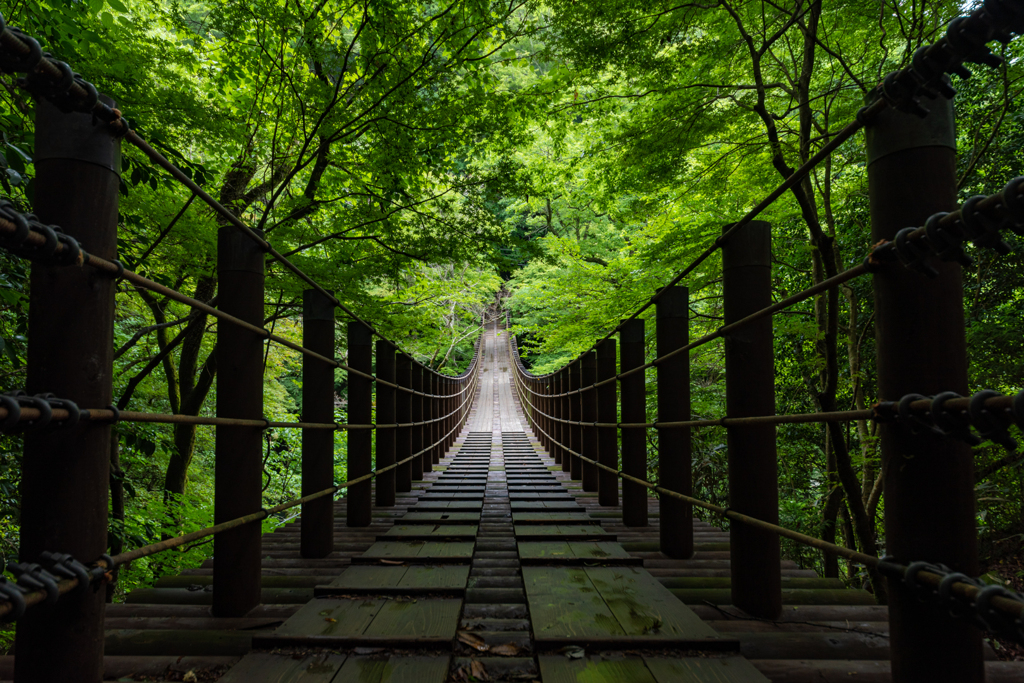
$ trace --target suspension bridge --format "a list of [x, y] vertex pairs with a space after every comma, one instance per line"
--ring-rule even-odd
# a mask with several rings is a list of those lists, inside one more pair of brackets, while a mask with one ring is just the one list
[[[121, 680], [398, 683], [402, 681], [892, 681], [1019, 682], [1024, 663], [996, 661], [991, 638], [1024, 642], [1024, 596], [979, 578], [971, 446], [986, 438], [1016, 452], [1010, 428], [1024, 424], [1024, 393], [968, 392], [961, 267], [970, 261], [966, 246], [1008, 254], [1007, 234], [1024, 235], [1024, 177], [1008, 178], [1002, 191], [957, 203], [951, 73], [1000, 62], [989, 46], [1024, 33], [1024, 4], [1016, 0], [987, 0], [883, 80], [856, 117], [645, 303], [574, 361], [550, 374], [532, 374], [501, 311], [484, 321], [471, 366], [459, 376], [443, 375], [420, 363], [274, 247], [128, 126], [116, 104], [23, 31], [0, 24], [0, 65], [37, 97], [34, 213], [0, 202], [0, 246], [32, 262], [27, 387], [0, 396], [0, 429], [24, 433], [20, 556], [0, 582], [0, 618], [17, 623], [14, 654], [0, 659], [0, 680], [28, 682]], [[853, 419], [879, 422], [884, 478], [886, 554], [836, 545], [780, 525], [774, 428], [781, 423], [820, 423], [830, 430]], [[108, 555], [111, 425], [120, 422], [215, 426], [214, 526]], [[772, 315], [858, 278], [870, 278], [876, 297], [878, 401], [870, 410], [776, 414]], [[112, 405], [114, 290], [120, 281], [188, 306], [217, 320], [217, 396], [214, 417], [129, 411]], [[864, 241], [864, 261], [778, 302], [771, 295], [771, 225], [757, 218], [844, 142], [865, 131], [872, 235]], [[202, 301], [134, 272], [116, 258], [120, 145], [132, 144], [210, 207], [219, 218], [216, 301]], [[213, 537], [213, 560], [107, 605], [105, 589], [125, 564]], [[268, 428], [302, 430], [302, 496], [268, 509], [262, 506], [262, 434]], [[263, 354], [267, 344], [280, 344], [302, 357], [302, 416], [297, 422], [270, 421], [263, 414]], [[724, 507], [693, 496], [690, 429], [727, 428], [730, 502]], [[695, 421], [690, 404], [689, 351], [724, 339], [727, 415]], [[718, 252], [722, 259], [725, 325], [691, 341], [686, 276]], [[301, 344], [264, 328], [264, 280], [268, 261], [304, 283]], [[780, 556], [782, 537], [863, 566], [875, 594], [820, 576]], [[348, 379], [347, 423], [334, 421], [334, 379], [339, 371]], [[348, 481], [334, 481], [334, 437], [345, 432]], [[338, 316], [345, 320], [347, 358], [337, 359]], [[264, 535], [262, 521], [296, 514], [300, 517]], [[647, 415], [647, 392], [656, 392], [657, 415]]]

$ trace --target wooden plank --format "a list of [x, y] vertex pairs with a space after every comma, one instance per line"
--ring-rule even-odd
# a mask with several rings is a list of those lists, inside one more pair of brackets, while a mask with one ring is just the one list
[[573, 568], [531, 567], [525, 566], [521, 569], [531, 617], [534, 638], [538, 640], [545, 638], [584, 638], [594, 636], [625, 636], [624, 631], [596, 589], [583, 568]]
[[621, 625], [626, 635], [643, 636], [651, 639], [666, 638], [703, 640], [719, 640], [719, 634], [709, 627], [644, 569], [633, 567], [595, 567], [585, 569], [587, 575]]
[[515, 533], [517, 537], [524, 536], [595, 536], [608, 535], [600, 525], [574, 525], [570, 524], [538, 525], [515, 524]]
[[[450, 657], [446, 656], [414, 656], [392, 657], [388, 662], [384, 670], [380, 683], [443, 683], [448, 676]], [[334, 683], [343, 683], [338, 678]]]
[[748, 661], [741, 657], [701, 658], [692, 658], [680, 659], [646, 656], [644, 658], [648, 668], [658, 683], [675, 683], [682, 681], [697, 683], [769, 683], [769, 679], [762, 674]]
[[310, 655], [297, 659], [290, 655], [283, 655], [264, 653], [250, 653], [244, 657], [220, 679], [221, 683], [250, 683], [255, 680], [264, 683], [332, 683], [336, 674], [346, 661], [347, 655], [341, 654], [324, 654]]
[[631, 558], [632, 556], [617, 543], [609, 542], [569, 541], [568, 544], [571, 550], [576, 557], [582, 559], [593, 559], [602, 560], [612, 558]]
[[[543, 655], [538, 657], [542, 681], [546, 683], [577, 683], [581, 681], [588, 683], [659, 683], [645, 665], [643, 659], [636, 657], [593, 655], [578, 659], [570, 659], [562, 655]], [[680, 678], [675, 682], [683, 681], [690, 683], [692, 679]]]
[[326, 586], [333, 588], [345, 588], [368, 589], [393, 587], [397, 586], [408, 570], [409, 566], [363, 566], [355, 565], [349, 567], [340, 575]]
[[412, 536], [419, 537], [428, 536], [440, 538], [473, 537], [477, 536], [477, 525], [463, 525], [437, 524], [433, 526], [425, 525], [414, 525], [402, 524], [392, 527], [383, 537], [400, 536]]
[[451, 639], [455, 637], [462, 601], [458, 599], [448, 599], [444, 598], [430, 599], [422, 598], [407, 600], [388, 600], [365, 631], [364, 636], [384, 638], [406, 638], [415, 639], [430, 638]]
[[521, 559], [564, 559], [576, 558], [575, 554], [569, 546], [568, 542], [548, 541], [525, 541], [517, 543], [519, 555]]
[[399, 656], [387, 658], [376, 656], [350, 656], [332, 683], [442, 683], [447, 679], [450, 657], [446, 656]]
[[421, 589], [444, 588], [465, 588], [467, 584], [471, 566], [465, 565], [411, 565], [397, 587], [401, 588], [416, 588]]
[[274, 632], [273, 636], [355, 636], [363, 633], [387, 601], [381, 598], [367, 597], [365, 598], [315, 598], [301, 608]]

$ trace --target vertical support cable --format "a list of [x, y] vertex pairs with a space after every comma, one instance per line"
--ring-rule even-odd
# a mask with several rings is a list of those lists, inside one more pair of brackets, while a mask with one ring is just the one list
[[[372, 422], [373, 381], [350, 371], [348, 375], [348, 421], [352, 424], [368, 424]], [[372, 373], [372, 332], [367, 326], [359, 322], [349, 322], [348, 327], [348, 364], [352, 369], [368, 375]], [[354, 479], [370, 473], [372, 469], [372, 431], [368, 429], [355, 429], [348, 432], [348, 479]], [[347, 527], [368, 527], [372, 519], [372, 483], [370, 479], [350, 486], [346, 491], [347, 511]]]
[[[26, 435], [21, 486], [21, 562], [37, 562], [42, 551], [69, 553], [84, 561], [95, 559], [107, 549], [109, 466], [111, 429], [108, 424], [83, 421], [72, 427]], [[30, 394], [50, 392], [84, 406], [104, 406], [112, 403], [112, 371], [114, 279], [90, 268], [52, 267], [34, 262], [31, 267], [27, 389]], [[36, 103], [35, 212], [43, 223], [58, 225], [98, 256], [108, 259], [116, 258], [120, 145], [103, 126], [94, 126], [89, 114], [64, 114], [42, 99]], [[50, 609], [31, 608], [17, 623], [15, 681], [101, 681], [103, 676], [104, 592], [88, 590], [64, 597]]]
[[[903, 564], [921, 560], [943, 564], [973, 577], [978, 573], [973, 460], [970, 447], [959, 440], [938, 437], [924, 432], [914, 435], [906, 424], [890, 423], [881, 425], [881, 450], [884, 478], [886, 552]], [[873, 277], [875, 295], [878, 387], [881, 399], [896, 400], [909, 393], [933, 395], [946, 391], [968, 393], [961, 265], [954, 262], [928, 259], [939, 275], [931, 280], [896, 263], [882, 264]], [[931, 214], [956, 208], [957, 184], [953, 103], [941, 98], [924, 102], [931, 113], [924, 119], [889, 108], [866, 129], [872, 241], [893, 239], [901, 228], [922, 225]], [[984, 680], [981, 633], [969, 621], [935, 618], [933, 609], [917, 600], [909, 588], [890, 580], [889, 610], [892, 676], [894, 683], [927, 680], [944, 680], [973, 683]]]
[[[398, 424], [409, 424], [412, 420], [412, 404], [413, 398], [410, 393], [399, 390], [396, 394], [396, 406], [395, 419]], [[409, 457], [415, 452], [412, 447], [412, 427], [401, 427], [396, 430], [396, 460], [403, 460]], [[412, 360], [407, 354], [399, 353], [396, 360], [396, 382], [400, 387], [411, 388], [411, 380]], [[413, 462], [406, 462], [396, 468], [396, 477], [395, 484], [396, 492], [410, 492], [415, 467]]]
[[[394, 345], [383, 339], [379, 339], [375, 345], [376, 376], [385, 382], [395, 383], [396, 375], [396, 351]], [[391, 424], [395, 422], [396, 404], [396, 389], [377, 382], [376, 387], [376, 423], [381, 424]], [[377, 430], [375, 435], [376, 441], [376, 468], [380, 469], [396, 463], [396, 430], [389, 428]], [[380, 473], [376, 478], [376, 506], [381, 507], [390, 507], [395, 505], [396, 491], [396, 472], [395, 469]]]
[[[657, 422], [684, 421], [691, 419], [690, 393], [690, 365], [688, 353], [680, 353], [657, 364]], [[692, 495], [691, 453], [691, 433], [689, 428], [660, 429], [658, 437], [659, 482], [664, 488], [687, 495]], [[664, 290], [656, 303], [656, 356], [664, 356], [688, 344], [689, 330], [688, 287], [674, 286]], [[670, 558], [687, 559], [693, 556], [693, 527], [692, 506], [686, 502], [664, 495], [659, 502], [660, 517], [659, 530], [661, 552]]]
[[[581, 418], [584, 423], [582, 430], [581, 454], [585, 457], [596, 461], [598, 457], [596, 428], [592, 425], [597, 419], [597, 401], [596, 390], [592, 389], [581, 393]], [[583, 387], [589, 387], [596, 382], [597, 359], [596, 352], [590, 351], [582, 356], [581, 363], [581, 381]], [[598, 471], [595, 465], [583, 461], [582, 466], [582, 491], [587, 492], [596, 492], [598, 488]]]
[[[728, 443], [730, 507], [739, 512], [776, 524], [779, 520], [777, 459], [775, 425], [766, 424], [728, 427]], [[726, 391], [727, 416], [731, 418], [775, 414], [775, 379], [772, 319], [768, 316], [729, 334], [725, 339]], [[731, 524], [730, 529], [732, 603], [756, 617], [774, 619], [781, 613], [781, 574], [779, 537], [773, 533], [742, 524]], [[728, 238], [722, 249], [724, 317], [727, 325], [771, 304], [771, 225], [763, 221], [753, 221]]]
[[[259, 511], [262, 507], [262, 433], [259, 427], [233, 427], [220, 426], [216, 428], [215, 451], [215, 524]], [[258, 334], [234, 325], [221, 324], [217, 329], [216, 361], [217, 365], [217, 390], [216, 409], [218, 417], [260, 419], [263, 415], [263, 340]], [[261, 523], [255, 522], [216, 535], [214, 542], [213, 615], [219, 617], [240, 617], [260, 603], [261, 575]], [[218, 230], [218, 307], [223, 311], [262, 328], [264, 312], [264, 256], [257, 244], [235, 229], [225, 227]]]
[[[582, 361], [579, 357], [569, 365], [569, 392], [579, 390], [581, 383], [581, 367]], [[580, 422], [582, 414], [582, 403], [581, 394], [577, 393], [567, 397], [569, 404], [569, 421], [574, 422]], [[569, 448], [576, 453], [581, 453], [582, 443], [582, 426], [573, 423], [570, 427], [570, 439]], [[582, 461], [577, 457], [572, 457], [570, 465], [570, 479], [579, 482], [582, 478]]]
[[[334, 422], [334, 380], [335, 368], [303, 353], [302, 360], [302, 403], [301, 418], [302, 422], [319, 423]], [[321, 429], [302, 429], [302, 469], [301, 490], [303, 497], [334, 485], [334, 454], [335, 432]], [[303, 292], [303, 346], [333, 360], [335, 356], [335, 323], [333, 303], [318, 290], [308, 289]], [[303, 558], [323, 558], [333, 551], [333, 498], [324, 497], [301, 504], [300, 553]]]
[[[610, 379], [614, 380], [600, 386], [596, 389], [597, 421], [603, 423], [617, 423], [617, 383], [614, 379], [616, 372], [616, 341], [612, 339], [604, 339], [598, 343], [596, 351], [597, 361], [597, 377], [598, 381]], [[608, 467], [618, 470], [618, 436], [616, 427], [598, 427], [597, 431], [598, 449], [598, 461]], [[599, 506], [617, 506], [619, 501], [618, 490], [619, 479], [615, 472], [601, 469], [598, 474]]]
[[[620, 322], [620, 371], [624, 373], [645, 363], [645, 322], [641, 319], [633, 319]], [[621, 423], [643, 423], [647, 422], [646, 411], [645, 376], [644, 372], [636, 372], [621, 379]], [[626, 475], [647, 480], [646, 445], [646, 432], [642, 429], [622, 429], [622, 470]], [[625, 526], [643, 527], [648, 525], [647, 488], [624, 479], [622, 486], [623, 522]]]

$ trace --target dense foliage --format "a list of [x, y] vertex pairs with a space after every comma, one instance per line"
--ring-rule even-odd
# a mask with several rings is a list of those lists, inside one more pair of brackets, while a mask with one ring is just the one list
[[[481, 316], [498, 296], [511, 311], [527, 359], [538, 373], [563, 365], [636, 308], [850, 120], [882, 75], [907, 63], [917, 46], [932, 41], [963, 8], [956, 2], [832, 1], [675, 3], [596, 0], [315, 3], [296, 1], [43, 0], [31, 4], [2, 0], [0, 11], [116, 99], [136, 128], [194, 179], [344, 301], [431, 366], [456, 373], [467, 364]], [[817, 425], [791, 425], [778, 429], [782, 520], [791, 527], [873, 553], [883, 548], [880, 473], [874, 425], [862, 422], [828, 431]], [[865, 408], [878, 399], [874, 381], [873, 302], [869, 281], [858, 280], [775, 317], [778, 412]], [[215, 321], [145, 291], [122, 286], [117, 298], [115, 395], [121, 408], [210, 415], [216, 394]], [[119, 424], [111, 540], [116, 549], [204, 525], [211, 519], [212, 432], [204, 428]], [[864, 144], [855, 137], [761, 216], [773, 224], [773, 297], [782, 298], [862, 260], [869, 243]], [[127, 144], [121, 192], [119, 256], [134, 270], [205, 301], [216, 299], [215, 241], [224, 222]], [[1021, 45], [1010, 45], [1001, 69], [976, 68], [976, 78], [956, 81], [961, 196], [995, 191], [1022, 169]], [[1024, 287], [1019, 252], [1005, 258], [978, 252], [965, 278], [972, 387], [1014, 392], [1024, 385], [1020, 328]], [[1024, 539], [1021, 462], [987, 443], [977, 449], [979, 529], [992, 560], [1012, 555]], [[4, 196], [27, 208], [32, 201], [33, 102], [7, 79], [0, 104]], [[0, 253], [0, 389], [23, 386], [26, 332], [26, 264]], [[266, 416], [286, 420], [299, 415], [300, 359], [272, 345], [265, 361]], [[298, 492], [299, 435], [279, 429], [267, 435], [265, 501], [278, 503]], [[717, 503], [727, 499], [725, 432], [713, 429], [695, 432], [694, 468], [698, 494]], [[272, 264], [268, 267], [266, 325], [299, 341], [302, 283]], [[695, 417], [725, 414], [722, 346], [713, 344], [692, 355]], [[716, 255], [689, 276], [693, 338], [716, 328], [722, 318], [720, 264]], [[6, 437], [0, 464], [4, 553], [17, 549], [19, 443]], [[123, 590], [207, 556], [201, 547], [132, 567], [121, 584]], [[834, 577], [843, 567], [806, 548], [786, 545], [789, 556]], [[346, 387], [338, 374], [338, 419], [344, 420]], [[338, 479], [344, 480], [344, 437], [338, 436]], [[851, 582], [867, 581], [856, 567], [846, 567]], [[339, 358], [347, 352], [339, 318]]]

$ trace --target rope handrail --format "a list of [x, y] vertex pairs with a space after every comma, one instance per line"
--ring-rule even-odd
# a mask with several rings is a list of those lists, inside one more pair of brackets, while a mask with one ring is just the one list
[[[123, 278], [134, 285], [162, 295], [224, 321], [247, 330], [265, 339], [279, 344], [333, 367], [351, 372], [356, 375], [412, 395], [433, 398], [440, 398], [448, 395], [425, 393], [382, 380], [371, 374], [354, 369], [344, 363], [328, 358], [297, 343], [275, 334], [264, 328], [236, 317], [204, 302], [154, 281], [124, 267], [119, 261], [105, 259], [89, 253], [77, 246], [73, 247], [63, 242], [58, 242], [53, 253], [60, 256], [65, 250], [77, 250], [80, 265], [89, 266], [115, 277]], [[0, 236], [17, 235], [18, 225], [0, 212]], [[41, 248], [46, 242], [46, 237], [33, 228], [21, 241]], [[461, 379], [468, 375], [473, 366], [456, 376], [443, 375], [413, 360], [439, 377], [449, 379]]]
[[[330, 495], [359, 483], [370, 480], [385, 472], [395, 469], [431, 451], [464, 426], [460, 423], [456, 425], [432, 444], [416, 453], [390, 465], [376, 469], [365, 475], [299, 498], [203, 529], [121, 553], [110, 558], [111, 565], [104, 559], [97, 561], [95, 566], [101, 567], [108, 572], [125, 563], [156, 554], [212, 535], [267, 518], [272, 515], [314, 500]], [[48, 600], [48, 593], [44, 591], [34, 591], [24, 594], [24, 606], [31, 606]], [[71, 592], [80, 585], [80, 579], [64, 579], [57, 583], [61, 595]], [[0, 602], [0, 618], [12, 611], [13, 602]], [[479, 375], [474, 377], [473, 385], [477, 383]]]
[[[230, 418], [117, 410], [109, 408], [85, 408], [79, 409], [78, 419], [99, 422], [127, 422], [161, 424], [190, 424], [208, 426], [229, 426], [271, 428], [329, 429], [337, 431], [395, 429], [422, 426], [442, 421], [459, 412], [473, 398], [471, 396], [462, 400], [457, 408], [444, 415], [428, 420], [406, 423], [369, 423], [365, 424], [325, 422], [279, 421], [260, 419]], [[25, 407], [20, 409], [17, 420], [21, 422], [31, 422], [44, 416], [38, 408]], [[50, 412], [50, 419], [59, 422], [71, 418], [71, 411], [64, 408], [53, 408]], [[0, 423], [4, 422], [12, 412], [7, 408], [0, 405]]]
[[[71, 78], [66, 77], [72, 73], [68, 65], [51, 58], [49, 54], [41, 51], [35, 39], [15, 28], [8, 26], [0, 13], [0, 47], [16, 56], [15, 63], [8, 65], [9, 70], [30, 74], [21, 86], [34, 91], [33, 78], [41, 77], [49, 81], [50, 88], [41, 94], [55, 103], [62, 111], [88, 113], [109, 125], [112, 133], [133, 144], [153, 162], [190, 190], [231, 225], [257, 244], [261, 250], [319, 293], [356, 322], [361, 323], [374, 335], [390, 343], [400, 350], [401, 346], [388, 338], [273, 247], [269, 242], [203, 189], [137, 133], [129, 127], [120, 110], [111, 107], [99, 100], [96, 88], [76, 74]], [[414, 360], [426, 370], [439, 377], [447, 377], [427, 366]], [[65, 91], [53, 94], [55, 87]]]
[[[872, 93], [873, 101], [858, 111], [854, 120], [848, 123], [817, 152], [793, 172], [776, 188], [713, 241], [707, 248], [645, 302], [578, 357], [595, 350], [597, 345], [611, 337], [657, 302], [666, 290], [678, 284], [726, 243], [729, 237], [748, 224], [801, 181], [842, 144], [889, 107], [923, 116], [930, 112], [920, 104], [919, 97], [938, 94], [950, 100], [956, 93], [945, 80], [947, 74], [971, 75], [962, 64], [969, 62], [997, 66], [1002, 60], [991, 52], [986, 44], [994, 40], [1007, 44], [1022, 33], [1020, 20], [1010, 21], [1020, 12], [1007, 0], [988, 0], [968, 15], [949, 22], [946, 33], [932, 44], [918, 48], [910, 65], [889, 73]], [[916, 240], [925, 235], [925, 228], [919, 228], [907, 236]], [[941, 221], [943, 228], [952, 227], [958, 220], [950, 217]], [[540, 379], [551, 377], [555, 372], [533, 376]]]
[[[567, 447], [531, 421], [532, 426], [564, 452], [602, 470], [613, 473], [619, 478], [645, 487], [660, 494], [675, 498], [695, 506], [714, 512], [734, 521], [765, 530], [800, 543], [844, 558], [850, 561], [885, 570], [888, 575], [906, 576], [910, 567], [893, 562], [887, 558], [880, 558], [837, 545], [715, 504], [662, 487], [589, 458]], [[952, 580], [951, 592], [961, 598], [970, 602], [975, 601], [982, 590], [976, 584], [956, 579], [959, 575], [935, 573], [926, 569], [918, 569], [913, 575], [937, 590], [944, 581]], [[997, 595], [990, 598], [990, 605], [1007, 617], [1014, 620], [1024, 619], [1024, 603]]]
[[[1000, 192], [989, 195], [978, 195], [967, 200], [954, 211], [935, 214], [921, 227], [904, 229], [894, 241], [884, 241], [873, 246], [863, 262], [817, 284], [748, 315], [644, 364], [581, 388], [555, 394], [545, 394], [525, 386], [532, 395], [556, 398], [586, 392], [646, 370], [679, 354], [687, 352], [723, 337], [732, 332], [858, 277], [872, 272], [884, 262], [899, 260], [909, 267], [928, 273], [929, 266], [923, 261], [923, 256], [936, 253], [944, 258], [970, 262], [960, 245], [968, 240], [1003, 254], [1008, 253], [1010, 248], [1001, 238], [1001, 231], [1008, 230], [1024, 235], [1024, 175], [1010, 180]], [[529, 378], [543, 379], [555, 374], [534, 375], [525, 369], [515, 343], [517, 363]]]

